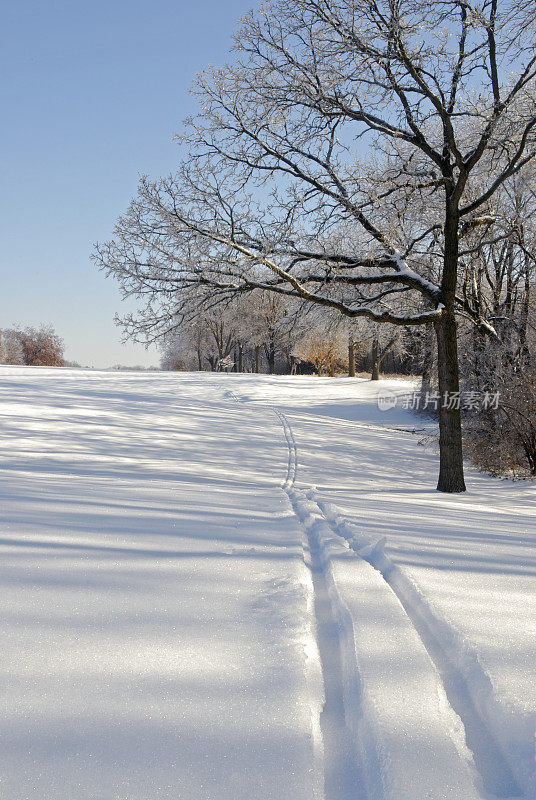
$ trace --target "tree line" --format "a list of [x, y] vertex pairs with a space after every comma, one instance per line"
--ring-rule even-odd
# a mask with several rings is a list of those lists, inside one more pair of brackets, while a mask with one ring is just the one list
[[0, 364], [38, 366], [64, 366], [64, 342], [57, 334], [51, 325], [42, 325], [38, 327], [12, 328], [0, 330]]
[[[462, 408], [454, 401], [463, 381], [480, 389], [498, 380], [506, 391], [518, 385], [510, 414], [521, 418], [518, 396], [531, 399], [534, 261], [533, 218], [536, 147], [536, 8], [531, 0], [274, 0], [244, 18], [236, 36], [233, 63], [201, 73], [195, 84], [200, 109], [180, 138], [184, 156], [174, 176], [158, 180], [142, 177], [137, 196], [117, 224], [113, 239], [96, 247], [96, 263], [121, 283], [124, 294], [142, 299], [140, 311], [123, 319], [126, 332], [147, 342], [169, 334], [184, 322], [219, 307], [231, 307], [248, 295], [281, 297], [321, 308], [348, 321], [364, 320], [412, 330], [423, 343], [423, 361], [436, 382], [439, 395], [439, 491], [464, 492]], [[519, 434], [530, 451], [530, 413], [528, 423]]]
[[168, 370], [219, 370], [275, 374], [355, 375], [360, 371], [370, 371], [372, 379], [377, 380], [388, 356], [388, 373], [412, 374], [419, 369], [417, 352], [410, 332], [405, 329], [346, 321], [315, 308], [271, 293], [262, 292], [242, 298], [240, 302], [187, 315], [162, 342], [162, 368]]

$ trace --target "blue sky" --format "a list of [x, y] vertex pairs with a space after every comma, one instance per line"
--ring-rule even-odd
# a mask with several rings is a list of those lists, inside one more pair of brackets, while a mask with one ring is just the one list
[[0, 128], [0, 213], [1, 239], [0, 262], [0, 327], [51, 323], [66, 342], [66, 356], [85, 365], [158, 364], [159, 352], [131, 344], [121, 345], [121, 333], [112, 320], [123, 307], [116, 285], [96, 270], [89, 258], [94, 241], [109, 238], [115, 221], [135, 193], [139, 172], [158, 176], [173, 170], [178, 160], [178, 148], [171, 138], [194, 107], [189, 91], [194, 74], [209, 65], [226, 61], [236, 22], [257, 0], [154, 0], [150, 2], [115, 0], [50, 0], [9, 2], [4, 0], [0, 33], [0, 98], [3, 122]]

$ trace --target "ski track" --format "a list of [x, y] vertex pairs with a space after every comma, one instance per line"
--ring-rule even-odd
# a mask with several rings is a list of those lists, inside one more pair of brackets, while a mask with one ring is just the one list
[[282, 487], [288, 493], [294, 486], [297, 476], [298, 463], [297, 446], [292, 430], [285, 415], [274, 407], [272, 410], [277, 416], [282, 424], [283, 430], [288, 447], [288, 454], [287, 475]]
[[494, 698], [490, 679], [479, 663], [476, 655], [445, 621], [438, 616], [411, 582], [384, 552], [385, 538], [373, 542], [360, 535], [351, 524], [341, 519], [339, 512], [320, 498], [313, 488], [306, 494], [318, 507], [334, 533], [344, 539], [353, 551], [381, 574], [387, 586], [396, 596], [420, 638], [441, 679], [449, 703], [463, 723], [467, 745], [471, 752], [484, 787], [492, 796], [500, 798], [522, 798], [524, 794], [503, 751], [501, 738], [507, 746], [509, 739], [518, 737], [503, 718]]
[[[343, 519], [340, 511], [320, 497], [315, 488], [297, 489], [298, 453], [296, 441], [288, 418], [277, 408], [270, 405], [269, 410], [277, 416], [281, 424], [288, 449], [287, 473], [282, 486], [305, 533], [304, 558], [312, 577], [317, 645], [324, 687], [324, 705], [319, 721], [323, 740], [325, 800], [370, 800], [384, 797], [380, 759], [373, 726], [365, 717], [362, 708], [362, 691], [351, 616], [338, 591], [332, 572], [328, 545], [334, 538], [375, 569], [383, 579], [386, 591], [394, 594], [418, 635], [440, 679], [450, 705], [463, 724], [466, 741], [487, 798], [528, 798], [533, 777], [533, 743], [524, 741], [531, 732], [518, 731], [514, 721], [506, 718], [494, 697], [490, 679], [480, 664], [476, 654], [432, 608], [414, 585], [384, 552], [386, 538], [372, 541], [359, 532], [355, 525]], [[513, 742], [526, 753], [523, 764], [514, 771], [505, 754]], [[243, 400], [227, 389], [224, 396], [240, 404]]]
[[[322, 768], [325, 800], [367, 800], [371, 796], [366, 787], [367, 780], [371, 783], [365, 766], [373, 761], [358, 751], [358, 742], [373, 742], [372, 732], [359, 736], [352, 724], [362, 718], [359, 708], [361, 689], [351, 617], [338, 594], [325, 549], [325, 537], [329, 530], [317, 507], [308, 502], [304, 494], [294, 488], [298, 465], [297, 445], [290, 425], [285, 415], [276, 407], [268, 407], [281, 423], [288, 451], [286, 474], [282, 486], [304, 533], [303, 541], [304, 561], [312, 580], [312, 606], [314, 610], [314, 631], [323, 687], [324, 700], [319, 722], [321, 737]], [[225, 390], [224, 397], [239, 403], [244, 402], [231, 391]], [[353, 706], [352, 713], [347, 712], [350, 697]], [[374, 780], [378, 781], [381, 772], [377, 769]]]

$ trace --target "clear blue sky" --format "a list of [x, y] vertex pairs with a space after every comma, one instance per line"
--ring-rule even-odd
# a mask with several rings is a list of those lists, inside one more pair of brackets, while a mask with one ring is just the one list
[[139, 172], [157, 176], [170, 172], [178, 161], [178, 148], [171, 138], [194, 107], [189, 91], [194, 74], [208, 65], [227, 61], [233, 31], [240, 16], [256, 4], [256, 0], [96, 0], [86, 2], [79, 0], [3, 0], [0, 33], [0, 177], [2, 189], [0, 196], [0, 327], [51, 323], [66, 342], [66, 357], [87, 365], [106, 366], [115, 364], [158, 364], [159, 352], [131, 344], [120, 345], [121, 332], [113, 323], [114, 312], [123, 310], [116, 284], [99, 273], [88, 259], [95, 241], [109, 238], [115, 221], [135, 193]]

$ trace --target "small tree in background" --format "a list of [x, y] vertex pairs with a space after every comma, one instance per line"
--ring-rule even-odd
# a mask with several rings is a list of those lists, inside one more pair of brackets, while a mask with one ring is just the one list
[[64, 342], [50, 325], [42, 325], [38, 327], [27, 327], [23, 329], [9, 329], [2, 332], [3, 363], [14, 365], [18, 364], [32, 366], [64, 366]]
[[2, 354], [1, 363], [9, 365], [20, 365], [24, 364], [24, 354], [19, 331], [11, 329], [4, 329], [2, 332]]
[[52, 326], [48, 325], [43, 325], [38, 328], [29, 327], [24, 329], [21, 333], [21, 342], [23, 350], [25, 364], [33, 366], [53, 366], [58, 367], [64, 365], [64, 341], [57, 335]]
[[345, 372], [347, 365], [345, 347], [345, 343], [339, 336], [328, 333], [323, 335], [320, 333], [313, 333], [313, 335], [307, 338], [299, 347], [295, 349], [295, 354], [302, 360], [311, 362], [319, 375], [328, 375], [333, 377], [336, 373]]

